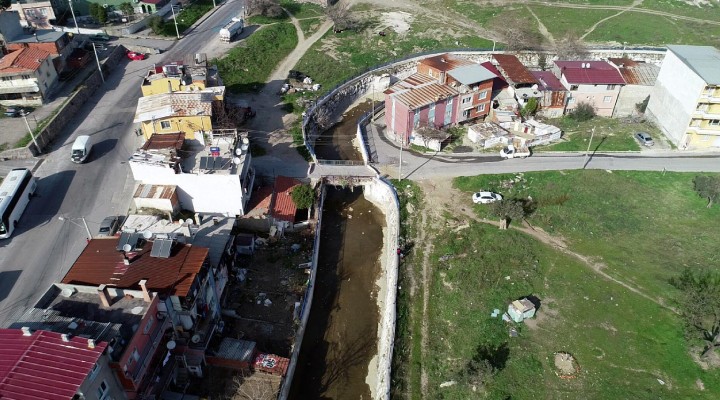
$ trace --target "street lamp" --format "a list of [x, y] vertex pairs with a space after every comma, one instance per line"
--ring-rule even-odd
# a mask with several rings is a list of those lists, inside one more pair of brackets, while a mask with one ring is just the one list
[[92, 44], [98, 68], [102, 82], [105, 83], [105, 81], [103, 73], [99, 59], [97, 52], [96, 46], [94, 42]]
[[39, 154], [43, 151], [42, 150], [38, 144], [34, 135], [31, 128], [30, 127], [26, 116], [29, 114], [25, 112], [24, 109], [20, 109], [20, 113], [22, 116], [32, 140]]
[[71, 11], [75, 25], [76, 29], [78, 34], [80, 34], [80, 30], [78, 24], [72, 5], [72, 0], [68, 0], [68, 1]]
[[85, 219], [84, 217], [75, 218], [75, 219], [79, 219], [82, 221], [83, 225], [81, 225], [74, 221], [74, 219], [68, 218], [62, 217], [64, 216], [59, 216], [58, 219], [63, 222], [67, 221], [72, 223], [78, 226], [83, 227], [85, 228], [87, 235], [87, 237], [88, 241], [92, 239], [92, 235], [89, 229]]
[[178, 40], [179, 39], [180, 39], [179, 31], [176, 18], [174, 7], [175, 6], [171, 4], [171, 8], [175, 27]]

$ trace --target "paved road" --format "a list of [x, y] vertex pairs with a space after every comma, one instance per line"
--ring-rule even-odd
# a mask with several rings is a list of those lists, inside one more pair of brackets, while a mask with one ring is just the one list
[[[0, 241], [0, 327], [7, 326], [18, 313], [33, 305], [50, 284], [61, 279], [85, 246], [86, 233], [79, 218], [84, 216], [92, 233], [96, 232], [102, 219], [109, 215], [126, 215], [129, 206], [134, 183], [126, 161], [139, 145], [132, 122], [140, 90], [141, 79], [152, 64], [181, 59], [183, 54], [193, 54], [213, 47], [216, 42], [212, 40], [225, 21], [240, 13], [244, 2], [235, 0], [222, 5], [218, 10], [165, 54], [155, 55], [144, 61], [131, 61], [124, 59], [114, 68], [103, 89], [98, 90], [96, 96], [89, 100], [52, 149], [48, 150], [36, 172], [38, 179], [37, 197], [31, 201], [20, 222], [20, 226], [11, 239]], [[95, 144], [89, 162], [80, 166], [69, 161], [70, 147], [76, 136], [84, 134], [91, 135]], [[68, 221], [59, 221], [58, 216], [68, 217]]]

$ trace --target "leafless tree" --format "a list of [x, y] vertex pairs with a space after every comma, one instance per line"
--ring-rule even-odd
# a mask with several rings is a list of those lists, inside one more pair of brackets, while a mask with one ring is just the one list
[[272, 18], [276, 18], [282, 15], [284, 12], [282, 8], [277, 0], [246, 0], [246, 8], [249, 15], [261, 15]]
[[338, 31], [354, 29], [357, 25], [357, 21], [352, 17], [348, 3], [337, 3], [326, 8], [326, 12], [327, 16], [334, 24], [334, 29]]
[[582, 39], [572, 32], [567, 34], [560, 40], [556, 42], [556, 50], [559, 60], [586, 60], [589, 56], [589, 52]]
[[255, 373], [248, 371], [242, 371], [240, 375], [235, 377], [229, 387], [225, 397], [226, 400], [275, 400], [278, 395], [278, 383], [276, 378], [271, 375], [260, 373]]
[[505, 44], [505, 49], [509, 51], [530, 50], [538, 50], [542, 48], [543, 38], [540, 32], [533, 25], [518, 17], [511, 17], [498, 20], [492, 24], [491, 28], [499, 34]]

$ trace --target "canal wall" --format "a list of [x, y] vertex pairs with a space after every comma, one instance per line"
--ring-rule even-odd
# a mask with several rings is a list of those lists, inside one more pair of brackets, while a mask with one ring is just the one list
[[366, 199], [371, 202], [384, 213], [386, 223], [383, 234], [383, 248], [380, 256], [381, 272], [376, 282], [378, 288], [377, 297], [377, 303], [380, 315], [378, 330], [378, 354], [373, 358], [369, 367], [366, 381], [370, 387], [373, 399], [389, 399], [390, 391], [391, 362], [393, 353], [396, 313], [396, 296], [399, 258], [397, 253], [400, 221], [399, 201], [393, 186], [380, 178], [376, 178], [370, 182], [364, 185], [364, 194]]

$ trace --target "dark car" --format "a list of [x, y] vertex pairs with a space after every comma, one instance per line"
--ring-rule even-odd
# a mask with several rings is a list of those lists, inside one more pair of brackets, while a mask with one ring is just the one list
[[88, 38], [92, 41], [101, 42], [107, 42], [111, 40], [111, 37], [108, 35], [104, 33], [98, 33]]
[[22, 112], [20, 108], [14, 107], [7, 107], [4, 112], [5, 116], [10, 117], [18, 117], [22, 115]]
[[106, 218], [101, 222], [97, 237], [98, 236], [113, 236], [117, 231], [119, 223], [119, 218], [116, 216], [111, 216]]

